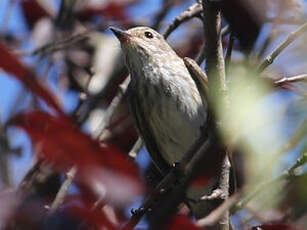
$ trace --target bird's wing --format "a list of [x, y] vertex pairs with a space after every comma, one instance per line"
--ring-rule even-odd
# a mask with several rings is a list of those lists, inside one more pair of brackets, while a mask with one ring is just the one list
[[151, 129], [148, 123], [144, 118], [148, 115], [144, 113], [144, 109], [141, 108], [142, 103], [139, 101], [143, 99], [137, 96], [133, 90], [129, 87], [128, 90], [129, 103], [130, 111], [132, 114], [138, 130], [141, 135], [142, 138], [151, 157], [154, 164], [161, 173], [163, 175], [164, 175], [168, 172], [170, 167], [169, 166], [165, 160], [163, 159], [158, 147], [157, 142], [157, 141], [151, 131]]
[[202, 70], [199, 66], [193, 59], [186, 57], [183, 58], [183, 59], [186, 66], [198, 89], [202, 98], [204, 104], [207, 104], [208, 98], [208, 80], [207, 76]]

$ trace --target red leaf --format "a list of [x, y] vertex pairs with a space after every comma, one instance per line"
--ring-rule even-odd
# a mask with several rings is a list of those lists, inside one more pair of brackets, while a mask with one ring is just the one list
[[19, 80], [35, 94], [45, 101], [48, 105], [55, 109], [59, 114], [64, 115], [64, 113], [54, 97], [50, 91], [38, 81], [36, 77], [32, 71], [27, 67], [15, 56], [10, 52], [8, 50], [4, 45], [0, 43], [0, 67], [6, 72], [17, 78]]
[[174, 216], [171, 223], [169, 225], [167, 229], [170, 230], [204, 230], [206, 229], [197, 226], [193, 223], [191, 219], [185, 216]]
[[50, 14], [35, 0], [25, 0], [21, 2], [21, 5], [23, 9], [24, 14], [26, 18], [28, 25], [29, 25], [31, 29], [35, 23], [40, 19], [43, 17], [50, 17]]
[[38, 154], [52, 164], [58, 169], [62, 170], [66, 170], [73, 165], [78, 166], [79, 178], [80, 182], [88, 187], [96, 194], [105, 193], [107, 190], [106, 198], [115, 203], [120, 205], [125, 204], [135, 196], [142, 192], [142, 188], [137, 168], [132, 162], [128, 161], [126, 156], [122, 154], [114, 147], [107, 146], [101, 147], [98, 142], [83, 133], [72, 123], [68, 119], [61, 117], [56, 117], [43, 112], [31, 112], [18, 115], [12, 121], [12, 123], [24, 129], [31, 138], [35, 145]]
[[302, 228], [300, 228], [288, 225], [280, 224], [276, 224], [272, 225], [266, 225], [256, 226], [251, 229], [253, 230], [305, 230]]
[[66, 169], [75, 164], [79, 167], [84, 167], [91, 166], [94, 164], [102, 165], [110, 169], [114, 169], [128, 175], [136, 176], [137, 172], [134, 165], [131, 164], [118, 150], [113, 147], [106, 146], [102, 148], [97, 141], [94, 140], [90, 137], [79, 131], [79, 128], [64, 118], [53, 116], [44, 112], [37, 111], [35, 112], [23, 113], [13, 119], [13, 123], [23, 128], [30, 136], [35, 143], [35, 144], [39, 144], [39, 147], [45, 150], [40, 154], [51, 162], [55, 163], [57, 167]]

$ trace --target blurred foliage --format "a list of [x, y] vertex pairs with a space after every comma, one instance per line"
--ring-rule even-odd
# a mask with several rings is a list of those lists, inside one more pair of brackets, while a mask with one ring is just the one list
[[[4, 229], [120, 229], [131, 219], [127, 212], [133, 202], [148, 195], [161, 178], [152, 164], [140, 177], [139, 165], [143, 166], [147, 151], [141, 151], [135, 162], [127, 157], [138, 136], [128, 110], [125, 94], [127, 72], [118, 42], [107, 30], [110, 25], [128, 28], [139, 25], [151, 26], [160, 31], [171, 33], [169, 42], [180, 56], [195, 58], [202, 67], [206, 67], [203, 48], [206, 44], [201, 20], [203, 16], [199, 11], [193, 13], [189, 7], [197, 1], [189, 0], [142, 1], [138, 0], [92, 0], [88, 1], [74, 0], [51, 1], [45, 0], [8, 0], [6, 5], [0, 26], [0, 66], [5, 76], [17, 79], [22, 86], [21, 90], [15, 92], [13, 103], [8, 106], [3, 104], [0, 109], [8, 114], [0, 125], [0, 176], [1, 180], [0, 201], [0, 226]], [[289, 35], [305, 22], [306, 16], [305, 1], [298, 0], [246, 1], [233, 0], [220, 3], [223, 18], [222, 25], [225, 32], [222, 36], [223, 51], [232, 57], [227, 65], [227, 104], [216, 98], [213, 102], [220, 126], [219, 131], [233, 158], [232, 194], [243, 190], [243, 194], [231, 210], [234, 229], [261, 229], [292, 230], [307, 229], [307, 183], [305, 157], [307, 148], [306, 71], [306, 35], [304, 27], [300, 35], [294, 38], [289, 47], [282, 51], [262, 72], [259, 67], [272, 51], [276, 50]], [[17, 147], [13, 144], [23, 129], [31, 139], [31, 159], [34, 165], [29, 165], [27, 175], [18, 175], [18, 185], [11, 170], [12, 161], [25, 161], [26, 144]], [[166, 225], [168, 229], [200, 229], [189, 216], [174, 215]], [[23, 32], [11, 30], [10, 23], [14, 20], [15, 10], [21, 15], [21, 22], [28, 28]], [[227, 26], [235, 37], [232, 45]], [[156, 205], [155, 209], [164, 214], [162, 206]], [[1, 84], [2, 90], [15, 90]], [[301, 159], [300, 164], [295, 164], [297, 159]], [[302, 77], [294, 80], [293, 75]], [[181, 208], [179, 213], [187, 214]], [[202, 9], [200, 5], [192, 9]], [[16, 160], [15, 155], [23, 155]], [[71, 174], [72, 167], [77, 171]], [[125, 229], [133, 229], [128, 225]], [[156, 9], [150, 10], [153, 5]]]

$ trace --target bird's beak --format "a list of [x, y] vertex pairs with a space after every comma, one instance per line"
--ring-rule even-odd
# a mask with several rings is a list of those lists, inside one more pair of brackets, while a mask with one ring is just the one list
[[122, 30], [118, 28], [113, 27], [109, 27], [109, 28], [116, 36], [120, 41], [120, 42], [124, 42], [128, 40], [131, 36], [130, 34], [125, 31]]

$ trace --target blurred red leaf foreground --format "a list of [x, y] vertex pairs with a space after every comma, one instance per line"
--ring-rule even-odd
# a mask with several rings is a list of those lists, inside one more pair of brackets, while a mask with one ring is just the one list
[[77, 126], [64, 117], [57, 117], [41, 111], [34, 111], [36, 112], [21, 113], [11, 120], [11, 124], [18, 126], [27, 132], [32, 140], [35, 147], [36, 153], [40, 157], [46, 160], [58, 170], [66, 171], [75, 164], [78, 168], [77, 181], [82, 184], [82, 188], [90, 189], [91, 193], [100, 197], [104, 194], [103, 198], [117, 205], [123, 205], [132, 200], [134, 196], [138, 195], [142, 192], [143, 188], [138, 172], [137, 168], [132, 162], [128, 161], [127, 157], [114, 147], [108, 146], [101, 147], [98, 142], [94, 140], [89, 136], [81, 132]]
[[40, 19], [44, 17], [51, 17], [51, 16], [41, 5], [38, 1], [34, 0], [30, 0], [26, 1], [21, 1], [21, 5], [23, 10], [23, 12], [27, 21], [28, 25], [32, 28], [36, 22]]
[[44, 100], [51, 108], [55, 109], [58, 113], [63, 115], [64, 113], [55, 98], [49, 91], [48, 89], [39, 82], [33, 72], [27, 67], [13, 54], [1, 43], [0, 44], [0, 68], [1, 68], [6, 72], [17, 78], [19, 80], [35, 94]]
[[74, 196], [70, 196], [69, 203], [64, 209], [65, 213], [66, 212], [72, 217], [76, 220], [80, 220], [84, 221], [88, 224], [94, 229], [101, 229], [116, 230], [120, 229], [119, 226], [115, 226], [115, 225], [106, 214], [99, 209], [93, 209], [93, 207], [92, 203], [87, 202], [87, 200], [82, 197], [78, 196], [72, 197]]

